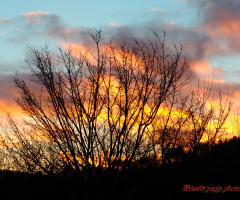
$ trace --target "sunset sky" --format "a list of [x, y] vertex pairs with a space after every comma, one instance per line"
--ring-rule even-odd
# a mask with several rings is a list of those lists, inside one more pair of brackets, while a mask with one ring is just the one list
[[23, 76], [29, 71], [25, 60], [31, 60], [31, 55], [29, 47], [42, 47], [47, 43], [52, 50], [58, 46], [85, 44], [89, 40], [88, 33], [88, 29], [102, 27], [106, 38], [113, 36], [118, 39], [127, 40], [134, 35], [138, 37], [146, 37], [151, 35], [151, 29], [160, 33], [165, 29], [167, 32], [167, 40], [171, 43], [182, 44], [185, 48], [184, 52], [190, 63], [190, 69], [193, 79], [208, 79], [214, 77], [214, 83], [221, 87], [223, 93], [227, 93], [228, 88], [231, 99], [236, 103], [240, 100], [240, 6], [240, 0], [130, 0], [123, 0], [119, 1], [113, 0], [91, 0], [87, 1], [79, 0], [70, 0], [66, 1], [56, 0], [43, 0], [39, 1], [27, 0], [0, 0], [0, 102], [1, 106], [14, 112], [19, 112], [14, 102], [18, 93], [14, 87], [13, 78], [17, 72]]

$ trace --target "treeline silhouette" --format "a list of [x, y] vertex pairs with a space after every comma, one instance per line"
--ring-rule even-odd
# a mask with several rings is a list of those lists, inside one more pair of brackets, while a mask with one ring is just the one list
[[0, 171], [0, 189], [2, 199], [93, 199], [149, 199], [153, 198], [170, 199], [222, 199], [237, 198], [239, 192], [230, 191], [226, 192], [221, 192], [187, 191], [182, 191], [184, 185], [190, 185], [196, 187], [202, 186], [209, 187], [226, 187], [230, 185], [232, 187], [239, 186], [240, 175], [239, 171], [240, 165], [240, 138], [235, 138], [228, 141], [217, 144], [209, 152], [192, 157], [180, 162], [170, 163], [164, 166], [158, 165], [149, 161], [147, 166], [130, 171], [125, 169], [121, 171], [112, 169], [97, 168], [98, 172], [86, 179], [80, 179], [70, 175], [58, 175], [50, 176], [39, 173], [28, 173], [8, 171]]
[[[52, 199], [55, 194], [57, 199], [71, 199], [81, 198], [86, 199], [149, 198], [159, 194], [164, 199], [171, 199], [181, 194], [182, 184], [195, 184], [194, 180], [198, 181], [198, 174], [201, 174], [212, 165], [210, 158], [216, 148], [224, 144], [216, 145], [225, 129], [225, 123], [232, 106], [226, 91], [214, 90], [213, 81], [197, 82], [195, 86], [188, 74], [189, 66], [186, 58], [182, 54], [184, 49], [182, 45], [176, 45], [170, 46], [166, 39], [166, 31], [161, 38], [155, 31], [152, 38], [143, 39], [135, 38], [130, 42], [104, 42], [101, 30], [89, 31], [95, 50], [83, 48], [77, 52], [72, 49], [64, 50], [60, 48], [58, 54], [53, 53], [46, 47], [41, 50], [32, 48], [33, 60], [28, 62], [31, 71], [29, 80], [21, 80], [21, 74], [17, 75], [14, 80], [17, 88], [21, 91], [17, 102], [27, 117], [22, 125], [17, 124], [8, 113], [8, 125], [2, 126], [1, 145], [1, 151], [2, 169], [9, 169], [16, 172], [2, 172], [3, 180], [13, 178], [17, 184], [25, 180], [26, 189], [19, 187], [18, 191], [26, 192], [40, 199], [45, 195]], [[8, 192], [12, 181], [5, 181]], [[42, 195], [37, 196], [37, 189], [43, 188]], [[210, 165], [204, 169], [203, 162]], [[38, 180], [36, 184], [31, 185], [34, 180]], [[211, 98], [217, 95], [217, 99]]]

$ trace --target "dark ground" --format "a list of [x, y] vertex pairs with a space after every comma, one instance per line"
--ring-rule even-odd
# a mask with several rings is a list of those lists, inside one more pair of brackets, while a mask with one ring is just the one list
[[240, 139], [234, 139], [227, 142], [216, 145], [211, 152], [193, 159], [189, 159], [183, 162], [173, 164], [162, 167], [154, 166], [153, 165], [143, 169], [136, 170], [132, 172], [123, 172], [119, 173], [107, 171], [101, 171], [98, 176], [82, 181], [80, 181], [72, 177], [61, 177], [63, 176], [53, 177], [46, 176], [39, 174], [30, 174], [7, 171], [0, 172], [0, 199], [33, 199], [40, 200], [55, 199], [59, 200], [64, 199], [70, 200], [81, 199], [114, 199], [152, 199], [156, 200], [187, 199], [240, 199], [240, 191], [217, 192], [215, 188], [215, 192], [198, 191], [182, 191], [183, 186], [186, 185], [197, 187], [201, 185], [206, 187], [230, 187], [240, 186]]

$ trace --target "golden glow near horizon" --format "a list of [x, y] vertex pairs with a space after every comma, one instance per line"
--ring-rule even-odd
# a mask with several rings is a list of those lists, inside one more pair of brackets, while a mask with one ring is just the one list
[[[154, 120], [152, 124], [148, 129], [148, 131], [154, 130], [153, 126], [158, 127], [162, 127], [166, 124], [164, 124], [164, 119], [169, 116], [171, 117], [170, 123], [168, 125], [169, 127], [174, 126], [170, 124], [175, 122], [173, 121], [176, 120], [181, 117], [182, 118], [189, 118], [188, 114], [181, 110], [174, 107], [169, 107], [165, 105], [162, 105], [158, 110], [156, 116], [156, 120]], [[230, 115], [226, 121], [223, 128], [225, 133], [223, 136], [221, 136], [222, 139], [226, 138], [230, 138], [237, 135], [239, 130], [234, 127], [233, 126], [233, 118], [237, 119], [236, 118], [237, 115], [231, 112]], [[11, 113], [12, 116], [19, 122], [24, 118], [30, 120], [32, 119], [28, 117], [27, 117], [16, 104], [13, 108], [9, 107], [6, 108], [6, 111]], [[119, 84], [114, 79], [110, 78], [110, 80], [106, 75], [102, 81], [106, 82], [103, 84], [109, 85], [110, 94], [114, 96], [118, 95], [119, 91]], [[204, 134], [200, 142], [206, 142], [208, 139], [207, 133], [214, 132], [216, 128], [216, 125], [213, 120], [209, 125], [208, 125], [205, 136]], [[99, 122], [103, 122], [107, 120], [108, 119], [107, 110], [103, 109], [99, 116], [98, 115]], [[119, 108], [117, 105], [113, 105], [112, 110], [113, 111], [110, 117], [114, 120], [118, 116], [119, 112]], [[211, 101], [205, 105], [208, 110], [212, 107], [217, 108], [218, 104], [217, 100], [215, 101]], [[146, 116], [150, 115], [152, 111], [150, 106], [145, 106], [143, 111]], [[121, 116], [119, 121], [122, 125], [125, 119], [124, 116]], [[136, 108], [129, 111], [132, 115], [135, 112], [137, 112]], [[137, 122], [133, 128], [133, 131], [138, 129], [137, 128], [138, 123]], [[187, 126], [189, 127], [185, 127], [185, 129], [191, 128], [193, 127]], [[239, 93], [236, 93], [236, 97], [238, 98]], [[103, 93], [104, 95], [104, 91], [100, 91]], [[174, 128], [179, 128], [175, 125], [176, 127]], [[88, 107], [86, 104], [86, 108]], [[4, 111], [3, 114], [4, 116]]]

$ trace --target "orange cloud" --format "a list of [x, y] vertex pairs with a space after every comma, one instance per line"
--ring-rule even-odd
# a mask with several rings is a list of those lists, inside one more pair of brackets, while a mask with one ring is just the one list
[[226, 83], [226, 81], [222, 79], [216, 79], [210, 80], [210, 79], [208, 80], [214, 82], [212, 83], [217, 83], [221, 84], [222, 83]]
[[191, 66], [195, 72], [196, 71], [197, 73], [204, 74], [208, 74], [208, 73], [213, 71], [213, 70], [210, 65], [209, 61], [205, 59], [202, 60], [197, 62], [193, 62], [191, 65]]
[[238, 100], [240, 100], [240, 92], [236, 91], [235, 90], [234, 97]]
[[75, 57], [85, 56], [92, 62], [94, 62], [95, 61], [93, 57], [90, 52], [89, 48], [83, 45], [82, 45], [75, 43], [64, 43], [63, 45], [63, 49], [68, 50], [66, 51], [71, 51], [72, 55], [77, 56]]
[[1, 99], [0, 102], [0, 112], [1, 118], [0, 123], [7, 123], [7, 114], [9, 114], [18, 122], [22, 121], [24, 117], [26, 117], [19, 106], [14, 101], [10, 103], [9, 103], [7, 99]]

